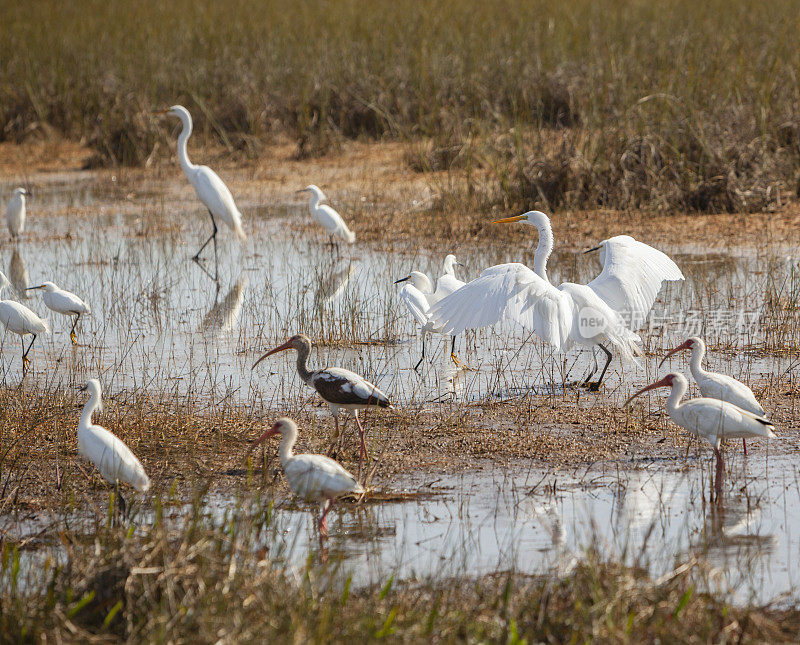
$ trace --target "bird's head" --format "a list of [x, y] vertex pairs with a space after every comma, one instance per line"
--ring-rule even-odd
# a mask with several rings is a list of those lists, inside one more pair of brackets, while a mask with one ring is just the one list
[[303, 349], [310, 349], [311, 345], [310, 339], [305, 334], [296, 334], [290, 338], [284, 343], [267, 352], [258, 359], [253, 365], [251, 369], [254, 369], [261, 361], [270, 356], [281, 351], [292, 349], [299, 351]]
[[429, 279], [425, 274], [418, 271], [412, 271], [409, 275], [403, 278], [396, 280], [395, 284], [406, 282], [410, 282], [413, 286], [421, 291], [426, 292], [432, 291], [432, 285]]
[[685, 378], [683, 375], [676, 373], [670, 373], [663, 378], [639, 390], [626, 400], [622, 407], [626, 407], [630, 401], [648, 391], [663, 387], [672, 387], [675, 383], [686, 382]]
[[530, 211], [523, 214], [495, 220], [491, 223], [513, 223], [517, 222], [534, 226], [538, 228], [544, 225], [549, 226], [550, 222], [549, 217], [544, 213], [540, 211]]
[[[93, 398], [95, 396], [100, 397], [101, 393], [101, 385], [98, 379], [93, 378], [88, 380], [86, 384], [80, 388], [79, 387], [80, 391], [88, 391]], [[96, 410], [102, 412], [102, 400], [101, 399]]]
[[171, 116], [179, 118], [184, 124], [192, 124], [191, 113], [184, 107], [180, 105], [175, 105], [169, 108], [155, 111], [153, 114], [163, 116]]
[[248, 450], [248, 455], [259, 445], [271, 437], [278, 435], [285, 436], [294, 434], [296, 437], [297, 431], [297, 425], [292, 419], [286, 418], [280, 418], [266, 431], [253, 442]]
[[26, 290], [35, 290], [42, 289], [48, 292], [52, 292], [58, 289], [57, 285], [52, 282], [48, 281], [36, 286], [28, 287], [27, 286]]
[[25, 197], [30, 195], [30, 194], [26, 189], [22, 187], [18, 187], [13, 191], [13, 195], [16, 196]]
[[463, 266], [463, 264], [457, 261], [456, 256], [452, 254], [448, 254], [445, 258], [443, 266], [443, 274], [454, 275], [456, 266]]
[[312, 184], [295, 192], [298, 194], [305, 193], [310, 195], [315, 196], [321, 201], [327, 201], [327, 198], [323, 191], [317, 186]]
[[689, 350], [693, 351], [697, 349], [705, 349], [705, 344], [703, 340], [698, 337], [691, 337], [680, 345], [669, 351], [659, 363], [659, 369], [666, 360], [675, 354], [685, 350]]

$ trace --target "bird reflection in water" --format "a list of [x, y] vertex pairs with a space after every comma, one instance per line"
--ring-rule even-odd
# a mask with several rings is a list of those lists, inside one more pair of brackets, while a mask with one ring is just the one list
[[221, 302], [217, 300], [204, 318], [200, 326], [200, 331], [213, 334], [222, 334], [232, 331], [238, 324], [248, 281], [247, 275], [242, 274]]
[[15, 246], [8, 267], [8, 276], [19, 300], [23, 300], [30, 299], [27, 291], [30, 281], [27, 265]]

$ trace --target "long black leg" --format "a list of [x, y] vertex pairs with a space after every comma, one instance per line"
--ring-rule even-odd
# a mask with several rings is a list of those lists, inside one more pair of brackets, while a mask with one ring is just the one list
[[425, 341], [426, 335], [423, 331], [422, 338], [422, 355], [418, 362], [414, 367], [414, 370], [417, 371], [420, 365], [423, 361], [425, 357]]
[[24, 341], [22, 341], [23, 349], [23, 357], [22, 355], [23, 363], [23, 377], [27, 371], [27, 365], [29, 361], [27, 357], [36, 339], [36, 334], [33, 334], [33, 337], [27, 349], [24, 349]]
[[77, 338], [75, 332], [75, 330], [79, 321], [81, 314], [78, 314], [74, 321], [73, 325], [71, 329], [70, 336], [73, 345], [77, 345]]
[[192, 259], [199, 264], [199, 256], [208, 244], [213, 241], [215, 260], [215, 273], [213, 279], [218, 281], [218, 260], [216, 236], [217, 236], [218, 230], [213, 213], [209, 210], [209, 214], [211, 218], [213, 229], [212, 235], [206, 240]]
[[611, 362], [613, 357], [611, 352], [603, 345], [598, 343], [598, 346], [606, 355], [607, 360], [597, 381], [589, 384], [589, 391], [598, 391], [601, 383], [608, 368]]

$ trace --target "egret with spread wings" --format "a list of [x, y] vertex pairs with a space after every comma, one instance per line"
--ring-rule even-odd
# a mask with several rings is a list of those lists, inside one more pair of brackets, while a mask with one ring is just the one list
[[549, 217], [540, 211], [531, 211], [522, 215], [501, 219], [495, 223], [519, 222], [535, 226], [540, 234], [532, 270], [521, 263], [500, 264], [484, 270], [479, 277], [436, 304], [431, 311], [432, 321], [446, 333], [457, 334], [467, 329], [485, 327], [506, 319], [518, 322], [560, 351], [566, 351], [574, 345], [590, 347], [599, 346], [606, 355], [606, 363], [597, 381], [589, 382], [593, 372], [588, 375], [586, 383], [592, 391], [598, 389], [612, 359], [608, 344], [625, 359], [635, 361], [640, 339], [633, 331], [646, 317], [664, 281], [684, 279], [680, 269], [663, 253], [626, 235], [611, 237], [589, 251], [599, 250], [603, 269], [599, 276], [586, 285], [566, 282], [556, 288], [547, 277], [547, 261], [553, 250], [554, 240]]

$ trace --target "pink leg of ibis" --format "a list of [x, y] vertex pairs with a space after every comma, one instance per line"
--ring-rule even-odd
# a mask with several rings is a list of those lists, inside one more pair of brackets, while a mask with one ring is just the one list
[[328, 536], [327, 514], [333, 506], [333, 501], [329, 499], [323, 505], [323, 511], [320, 518], [319, 523], [319, 531], [321, 536], [326, 537]]
[[358, 416], [358, 411], [354, 409], [354, 416], [359, 429], [361, 445], [360, 446], [360, 457], [359, 464], [358, 477], [360, 480], [364, 460], [366, 455], [365, 433]]
[[743, 441], [744, 455], [747, 456], [748, 454], [747, 449], [746, 440], [743, 436]]

